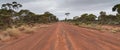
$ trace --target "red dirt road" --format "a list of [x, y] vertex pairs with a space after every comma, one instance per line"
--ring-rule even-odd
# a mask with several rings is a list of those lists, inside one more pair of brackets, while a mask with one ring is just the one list
[[8, 44], [3, 44], [5, 45], [0, 46], [0, 50], [120, 50], [120, 38], [113, 35], [109, 33], [106, 33], [95, 30], [87, 29], [88, 28], [83, 28], [71, 25], [64, 23], [57, 23], [53, 24], [45, 28], [42, 28], [37, 31], [33, 34], [28, 37], [20, 39], [16, 41], [12, 42]]

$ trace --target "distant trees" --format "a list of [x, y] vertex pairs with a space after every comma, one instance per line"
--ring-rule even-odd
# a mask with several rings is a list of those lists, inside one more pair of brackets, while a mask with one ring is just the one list
[[74, 17], [73, 18], [74, 21], [79, 21], [79, 16], [76, 16]]
[[116, 15], [111, 15], [113, 14], [107, 15], [106, 16], [106, 12], [102, 11], [101, 10], [100, 14], [99, 18], [98, 16], [99, 24], [119, 24], [119, 14], [118, 16]]
[[92, 14], [90, 14], [85, 13], [84, 15], [83, 13], [80, 17], [76, 16], [72, 18], [74, 18], [74, 22], [75, 21], [83, 23], [88, 23], [86, 24], [92, 23], [96, 20], [96, 16]]
[[99, 24], [110, 24], [115, 25], [113, 24], [117, 25], [115, 24], [120, 24], [120, 4], [116, 4], [112, 9], [112, 11], [117, 11], [117, 14], [116, 15], [112, 15], [112, 14], [107, 15], [105, 11], [102, 11], [98, 14], [100, 14], [98, 17], [93, 14], [86, 14], [88, 13], [84, 14], [83, 14], [79, 17], [77, 16], [72, 18], [74, 19], [70, 21], [75, 22], [79, 22], [88, 24], [92, 23]]
[[[52, 22], [57, 21], [57, 20], [56, 16], [49, 12], [45, 12], [43, 15], [48, 19], [48, 22]], [[46, 21], [47, 21], [47, 20], [46, 19]]]
[[66, 16], [69, 16], [71, 14], [69, 13], [65, 13]]
[[44, 14], [36, 15], [35, 13], [31, 12], [28, 10], [22, 10], [19, 12], [18, 13], [20, 17], [20, 22], [25, 24], [29, 24], [30, 25], [36, 23], [48, 23], [57, 22], [58, 20], [56, 16], [49, 12], [45, 12]]
[[95, 21], [96, 16], [92, 14], [83, 14], [82, 16], [81, 14], [80, 20], [83, 22], [90, 22]]
[[56, 16], [49, 12], [45, 12], [44, 14], [39, 15], [35, 15], [34, 19], [35, 17], [35, 21], [34, 22], [42, 23], [46, 23], [57, 22], [58, 20], [58, 18]]
[[106, 12], [102, 11], [98, 14], [100, 14], [98, 18], [100, 24], [102, 24], [106, 22], [107, 18]]
[[72, 17], [74, 18], [73, 21], [75, 22], [79, 22], [89, 24], [93, 23], [98, 24], [120, 24], [120, 15], [119, 14], [113, 15], [112, 14], [108, 15], [105, 13], [107, 12], [101, 11], [99, 16], [98, 17], [93, 14], [86, 14], [88, 13], [83, 14], [79, 17], [75, 16], [77, 17]]
[[65, 20], [67, 20], [67, 17], [71, 14], [69, 13], [65, 13], [66, 17]]
[[16, 2], [13, 2], [11, 3], [2, 4], [0, 11], [0, 29], [4, 29], [3, 28], [5, 29], [14, 25], [14, 26], [18, 27], [24, 24], [29, 25], [34, 25], [36, 23], [48, 23], [57, 22], [58, 20], [58, 18], [53, 14], [49, 12], [45, 12], [44, 14], [40, 14], [38, 15], [28, 10], [21, 10], [18, 12], [14, 11], [20, 8], [21, 6], [22, 8], [22, 5]]

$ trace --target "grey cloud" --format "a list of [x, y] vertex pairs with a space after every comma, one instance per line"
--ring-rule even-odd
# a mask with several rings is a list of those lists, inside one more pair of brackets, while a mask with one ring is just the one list
[[37, 1], [38, 0], [1, 0], [0, 3], [4, 3], [16, 1], [17, 2], [24, 3]]
[[72, 14], [67, 18], [71, 18], [77, 15], [79, 16], [84, 13], [92, 13], [96, 15], [99, 15], [99, 12], [102, 11], [106, 11], [107, 13], [111, 13], [112, 14], [113, 13], [114, 14], [111, 10], [114, 5], [119, 3], [120, 1], [120, 0], [3, 0], [1, 1], [0, 2], [0, 3], [4, 3], [9, 2], [16, 1], [23, 4], [23, 8], [21, 9], [27, 9], [31, 10], [31, 11], [36, 13], [40, 13], [40, 14], [46, 11], [49, 11], [53, 13], [59, 17], [60, 19], [64, 19], [65, 16], [64, 13], [69, 12]]

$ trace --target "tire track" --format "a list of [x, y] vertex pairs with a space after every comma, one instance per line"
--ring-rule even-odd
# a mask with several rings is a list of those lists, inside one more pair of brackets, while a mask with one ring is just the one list
[[[100, 33], [90, 32], [91, 31], [83, 30], [81, 29], [80, 28], [78, 29], [77, 27], [76, 29], [72, 29], [76, 27], [73, 27], [69, 25], [65, 25], [66, 29], [69, 32], [72, 34], [71, 36], [74, 36], [74, 37], [71, 37], [75, 39], [74, 37], [76, 37], [76, 39], [78, 39], [80, 41], [80, 39], [85, 41], [83, 43], [86, 42], [86, 43], [93, 43], [94, 45], [91, 44], [91, 46], [93, 46], [94, 48], [100, 47], [98, 48], [99, 49], [99, 48], [104, 48], [105, 50], [107, 50], [107, 49], [105, 49], [105, 46], [106, 46], [106, 48], [108, 47], [109, 49], [108, 50], [113, 50], [114, 49], [114, 50], [119, 50], [120, 48], [119, 48], [119, 45], [116, 45], [119, 44], [119, 41], [118, 40], [117, 41], [115, 40], [116, 38], [113, 38], [113, 40], [115, 40], [116, 42], [113, 41], [112, 40], [108, 40], [108, 42], [105, 41], [107, 40], [108, 36], [107, 37], [106, 36], [101, 36], [101, 35], [99, 35]], [[82, 46], [87, 47], [87, 44], [86, 45], [84, 44]], [[99, 37], [96, 37], [96, 34], [98, 34]], [[109, 43], [109, 41], [112, 42], [112, 43]], [[117, 43], [117, 44], [113, 44], [113, 43]], [[96, 45], [97, 47], [94, 47]], [[69, 28], [71, 28], [70, 30]], [[102, 37], [104, 37], [103, 39]], [[78, 39], [79, 37], [80, 39]], [[106, 40], [103, 40], [106, 39]], [[103, 49], [100, 49], [103, 50]], [[103, 44], [101, 45], [101, 44]], [[117, 46], [115, 47], [115, 46]], [[118, 47], [116, 48], [116, 47]], [[67, 26], [67, 27], [66, 26]], [[93, 34], [94, 33], [94, 34]], [[109, 35], [109, 34], [108, 34]], [[79, 42], [78, 42], [79, 43]], [[82, 43], [82, 42], [81, 42]], [[89, 46], [89, 45], [88, 45]], [[109, 46], [109, 47], [108, 46]], [[93, 50], [93, 49], [92, 50]]]
[[85, 28], [83, 28], [67, 24], [67, 23], [60, 22], [58, 23], [52, 24], [52, 25], [45, 29], [44, 28], [39, 31], [35, 32], [35, 34], [34, 34], [28, 38], [21, 39], [12, 43], [8, 44], [4, 45], [6, 46], [0, 47], [0, 50], [120, 50], [120, 40], [116, 37], [110, 34], [106, 34], [106, 33], [93, 30]]

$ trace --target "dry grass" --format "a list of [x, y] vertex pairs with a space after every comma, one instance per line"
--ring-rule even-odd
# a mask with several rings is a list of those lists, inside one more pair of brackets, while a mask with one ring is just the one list
[[32, 27], [26, 26], [22, 26], [18, 28], [19, 30], [25, 33], [29, 34], [34, 33], [34, 32], [36, 29], [36, 27]]
[[0, 35], [0, 40], [3, 41], [8, 41], [12, 38], [17, 38], [21, 36], [21, 35], [25, 33], [28, 34], [34, 33], [34, 31], [35, 31], [37, 27], [31, 27], [24, 25], [23, 26], [16, 28], [14, 26], [11, 28], [9, 28], [3, 31], [2, 32]]
[[120, 32], [120, 28], [113, 28], [111, 29], [110, 29], [112, 33]]
[[87, 24], [89, 25], [82, 23], [84, 24], [80, 24], [79, 26], [89, 28], [98, 30], [102, 30], [103, 29], [100, 25], [94, 24]]
[[19, 35], [20, 37], [20, 34], [22, 34], [22, 32], [20, 32], [18, 28], [15, 28], [14, 26], [11, 28], [9, 28], [2, 32], [5, 34], [8, 34], [9, 36], [16, 37], [16, 39]]
[[5, 30], [0, 31], [0, 40], [3, 41], [8, 41], [14, 38], [19, 38], [19, 37], [24, 35], [22, 34], [30, 34], [34, 33], [37, 29], [44, 28], [48, 27], [50, 25], [42, 24], [36, 24], [36, 25], [32, 27], [33, 26], [25, 25], [20, 26], [22, 27], [17, 27], [17, 29], [14, 25], [12, 28], [9, 28]]
[[0, 40], [5, 42], [10, 40], [11, 38], [9, 35], [5, 34], [0, 34]]
[[88, 24], [88, 25], [83, 23], [81, 24], [80, 24], [77, 26], [88, 28], [90, 28], [102, 31], [106, 31], [114, 33], [120, 32], [120, 27], [108, 26], [104, 25], [92, 24]]
[[14, 26], [11, 28], [9, 28], [3, 31], [2, 32], [0, 35], [0, 40], [3, 41], [9, 41], [12, 37], [17, 38], [23, 33], [19, 31], [17, 27], [16, 29]]
[[35, 29], [34, 31], [34, 28], [27, 28], [22, 32], [29, 34], [34, 33]]

